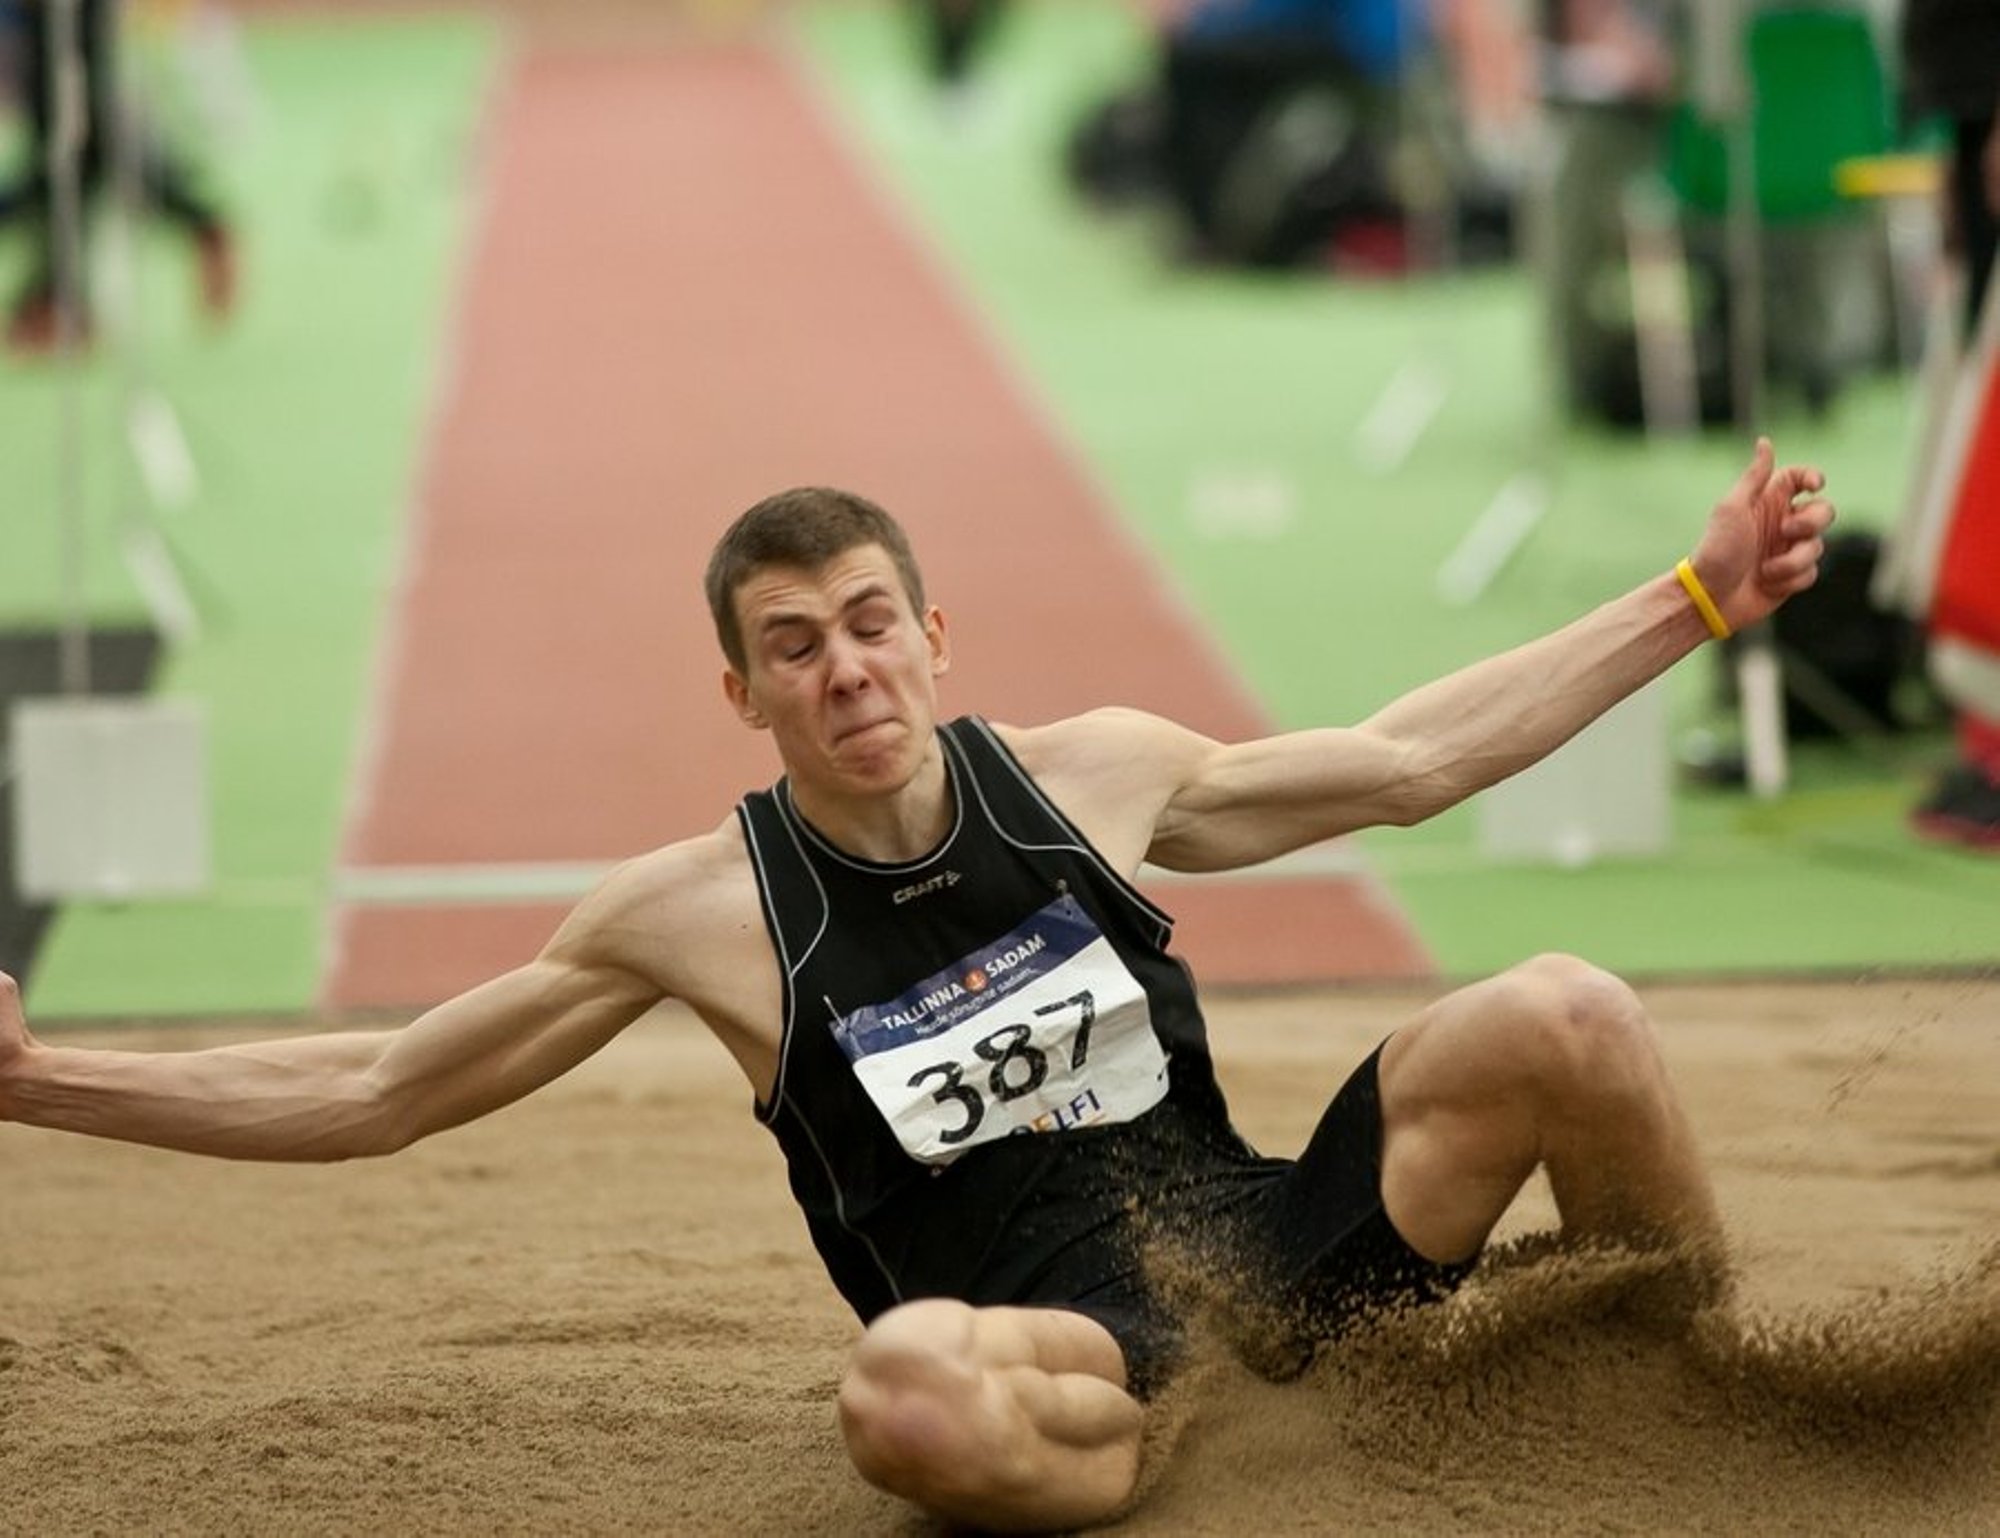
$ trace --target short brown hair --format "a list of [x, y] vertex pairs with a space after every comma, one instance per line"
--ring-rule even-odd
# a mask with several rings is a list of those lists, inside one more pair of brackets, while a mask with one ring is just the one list
[[879, 544], [891, 557], [912, 607], [920, 613], [925, 606], [923, 580], [905, 531], [884, 509], [860, 495], [830, 487], [800, 487], [769, 496], [738, 516], [713, 548], [704, 578], [705, 591], [721, 649], [732, 667], [744, 671], [748, 658], [733, 600], [737, 588], [763, 569], [782, 566], [814, 572], [837, 556], [862, 545]]

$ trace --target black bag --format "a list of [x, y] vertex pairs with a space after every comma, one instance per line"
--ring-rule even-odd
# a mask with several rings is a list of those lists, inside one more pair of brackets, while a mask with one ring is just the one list
[[[1817, 583], [1779, 608], [1770, 623], [1783, 681], [1788, 737], [1798, 740], [1894, 732], [1926, 723], [1933, 711], [1912, 702], [1913, 695], [1923, 698], [1923, 635], [1907, 616], [1878, 607], [1869, 591], [1882, 549], [1878, 535], [1858, 530], [1829, 536]], [[1732, 659], [1738, 644], [1734, 637], [1723, 649]], [[1733, 667], [1725, 670], [1733, 691]]]
[[1360, 221], [1401, 221], [1401, 210], [1389, 187], [1385, 150], [1352, 94], [1326, 85], [1308, 85], [1280, 94], [1253, 124], [1224, 167], [1215, 188], [1212, 237], [1217, 257], [1247, 266], [1281, 268], [1322, 259], [1342, 227]]
[[1071, 131], [1066, 148], [1066, 170], [1070, 184], [1081, 194], [1105, 206], [1122, 206], [1164, 191], [1165, 104], [1159, 92], [1149, 87], [1114, 95], [1087, 113]]

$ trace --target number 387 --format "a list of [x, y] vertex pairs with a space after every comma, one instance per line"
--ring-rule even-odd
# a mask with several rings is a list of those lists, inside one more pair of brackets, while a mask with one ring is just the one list
[[[986, 1117], [988, 1097], [1003, 1104], [1031, 1094], [1042, 1085], [1048, 1074], [1049, 1054], [1032, 1043], [1033, 1027], [1018, 1023], [1000, 1027], [972, 1044], [975, 1055], [990, 1066], [984, 1077], [986, 1093], [966, 1080], [967, 1072], [977, 1073], [977, 1066], [948, 1061], [924, 1067], [908, 1079], [908, 1087], [919, 1088], [933, 1080], [941, 1081], [931, 1091], [933, 1100], [943, 1107], [957, 1106], [964, 1120], [939, 1132], [939, 1140], [949, 1146], [964, 1142], [976, 1132]], [[1080, 1071], [1087, 1059], [1090, 1033], [1095, 1017], [1094, 996], [1084, 989], [1067, 999], [1041, 1006], [1032, 1012], [1038, 1017], [1054, 1016], [1072, 1008], [1081, 1011], [1067, 1065], [1070, 1072]]]

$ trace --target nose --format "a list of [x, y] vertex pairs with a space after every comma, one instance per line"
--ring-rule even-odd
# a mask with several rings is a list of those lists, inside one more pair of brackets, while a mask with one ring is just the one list
[[829, 642], [827, 654], [829, 686], [837, 693], [847, 694], [867, 688], [868, 676], [863, 664], [860, 649], [851, 641], [843, 637]]

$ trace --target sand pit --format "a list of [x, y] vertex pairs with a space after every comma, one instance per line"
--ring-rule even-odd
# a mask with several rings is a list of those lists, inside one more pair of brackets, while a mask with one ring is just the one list
[[[1, 1127], [0, 1532], [923, 1533], [929, 1525], [862, 1485], [844, 1465], [829, 1404], [854, 1324], [823, 1278], [733, 1067], [685, 1018], [663, 1014], [528, 1103], [382, 1162], [321, 1169], [232, 1165]], [[1626, 1267], [1550, 1261], [1494, 1268], [1445, 1313], [1369, 1332], [1280, 1387], [1225, 1363], [1198, 1367], [1154, 1411], [1144, 1500], [1114, 1531], [1161, 1534], [1483, 1530], [2000, 1532], [2000, 982], [1883, 982], [1647, 989], [1740, 1249], [1742, 1317], [1663, 1330]], [[1240, 1124], [1266, 1149], [1296, 1148], [1336, 1080], [1421, 994], [1344, 990], [1212, 1000], [1212, 1030]], [[168, 1049], [242, 1034], [242, 1029], [179, 1027], [81, 1038]], [[1547, 1217], [1546, 1197], [1531, 1190], [1508, 1225], [1517, 1234]]]

